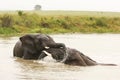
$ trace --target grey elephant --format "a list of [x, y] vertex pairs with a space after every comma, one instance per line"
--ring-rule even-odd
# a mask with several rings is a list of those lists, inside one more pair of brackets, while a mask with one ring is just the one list
[[95, 61], [89, 57], [85, 55], [81, 52], [75, 49], [62, 47], [57, 48], [59, 47], [55, 48], [49, 48], [45, 50], [43, 50], [41, 56], [40, 54], [39, 59], [42, 59], [44, 54], [49, 55], [47, 54], [51, 54], [51, 55], [53, 58], [54, 59], [59, 62], [61, 62], [69, 65], [84, 66], [88, 66], [101, 65], [116, 66], [116, 64], [109, 64], [99, 63]]
[[[19, 38], [19, 40], [15, 45], [13, 51], [13, 56], [18, 57], [25, 59], [38, 59], [38, 58], [41, 53], [41, 50], [42, 52], [45, 48], [49, 47], [53, 47], [55, 48], [63, 46], [65, 46], [61, 43], [56, 43], [50, 36], [43, 34], [33, 34], [35, 35], [31, 34], [26, 34], [28, 35], [25, 35]], [[45, 54], [43, 57], [44, 57], [47, 55]]]

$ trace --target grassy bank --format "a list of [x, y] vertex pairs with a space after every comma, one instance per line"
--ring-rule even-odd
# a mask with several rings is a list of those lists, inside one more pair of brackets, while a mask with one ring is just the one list
[[7, 12], [3, 11], [5, 12], [0, 12], [0, 35], [14, 35], [28, 33], [48, 33], [46, 34], [53, 33], [88, 33], [120, 33], [120, 13], [110, 12], [89, 12], [71, 11], [9, 11]]

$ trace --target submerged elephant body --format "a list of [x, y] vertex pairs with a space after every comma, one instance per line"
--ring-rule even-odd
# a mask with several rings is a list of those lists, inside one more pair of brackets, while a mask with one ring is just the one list
[[[13, 56], [14, 56], [26, 59], [38, 59], [39, 55], [40, 55], [42, 50], [44, 50], [46, 46], [51, 47], [57, 47], [55, 48], [62, 46], [62, 44], [60, 43], [55, 43], [55, 42], [50, 36], [43, 34], [38, 34], [34, 35], [30, 34], [26, 34], [28, 35], [25, 35], [19, 38], [20, 39], [15, 45], [13, 52]], [[45, 54], [44, 56], [46, 56]]]
[[97, 62], [93, 60], [89, 57], [85, 55], [79, 51], [75, 49], [70, 48], [66, 48], [66, 52], [64, 49], [60, 48], [50, 48], [48, 49], [43, 51], [39, 58], [40, 60], [42, 56], [43, 59], [42, 55], [45, 54], [51, 54], [51, 55], [53, 58], [54, 59], [57, 61], [61, 62], [65, 64], [71, 65], [84, 66], [88, 66], [101, 65], [114, 66], [117, 64], [107, 64], [97, 63]]
[[44, 54], [51, 54], [51, 55], [53, 58], [54, 59], [57, 61], [70, 65], [86, 66], [98, 65], [96, 64], [98, 63], [87, 56], [75, 49], [68, 48], [67, 47], [65, 51], [63, 48], [50, 48], [45, 50], [44, 50], [40, 56], [39, 59], [40, 59], [44, 58], [41, 56]]
[[73, 65], [84, 66], [88, 66], [97, 65], [97, 62], [93, 60], [89, 57], [85, 55], [79, 51], [75, 49], [67, 48], [66, 52], [66, 56], [64, 60], [62, 62], [66, 64]]

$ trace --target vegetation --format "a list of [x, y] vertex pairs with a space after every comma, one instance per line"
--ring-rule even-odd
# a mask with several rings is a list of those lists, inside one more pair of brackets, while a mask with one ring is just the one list
[[15, 11], [17, 12], [11, 11], [13, 12], [0, 12], [0, 35], [14, 35], [28, 33], [48, 33], [46, 34], [53, 33], [88, 33], [120, 33], [120, 13], [106, 12], [88, 12], [70, 11]]

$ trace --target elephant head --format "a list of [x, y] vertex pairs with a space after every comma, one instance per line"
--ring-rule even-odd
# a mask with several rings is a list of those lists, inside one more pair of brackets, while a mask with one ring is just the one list
[[43, 50], [47, 47], [56, 47], [63, 46], [59, 43], [55, 43], [55, 42], [50, 36], [43, 34], [38, 34], [34, 35], [30, 34], [26, 34], [28, 35], [25, 35], [19, 38], [21, 40], [17, 42], [14, 48], [14, 56], [19, 57], [23, 57], [25, 59], [38, 59], [39, 56]]
[[54, 59], [59, 62], [61, 62], [65, 64], [71, 65], [86, 66], [96, 65], [98, 63], [96, 62], [87, 56], [75, 49], [68, 48], [64, 48], [58, 47], [60, 48], [50, 48], [42, 51], [41, 56], [40, 54], [39, 59], [42, 59], [44, 54], [49, 55], [49, 53], [52, 57]]
[[44, 34], [40, 34], [34, 35], [28, 34], [26, 35], [25, 35], [21, 37], [20, 38], [21, 43], [22, 41], [22, 46], [28, 50], [29, 51], [33, 53], [33, 54], [37, 52], [35, 51], [41, 51], [47, 46], [49, 46], [49, 44], [55, 44], [54, 40], [49, 36]]
[[60, 43], [60, 45], [56, 47], [51, 47], [42, 51], [42, 52], [38, 59], [41, 59], [45, 57], [44, 55], [46, 55], [46, 56], [50, 54], [52, 57], [54, 59], [59, 62], [63, 60], [66, 55], [66, 48], [64, 44], [62, 43]]

